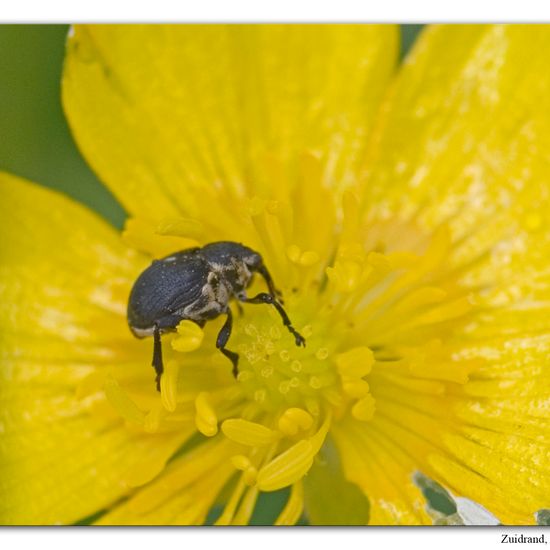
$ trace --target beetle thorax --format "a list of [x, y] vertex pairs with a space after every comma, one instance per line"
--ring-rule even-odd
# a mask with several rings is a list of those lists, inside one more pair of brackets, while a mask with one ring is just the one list
[[242, 261], [233, 259], [230, 263], [218, 263], [210, 262], [212, 273], [216, 275], [217, 279], [228, 289], [230, 297], [233, 295], [237, 295], [245, 289], [246, 289], [252, 277], [252, 274], [247, 265]]
[[203, 287], [201, 293], [204, 299], [188, 306], [181, 313], [183, 317], [197, 321], [203, 321], [216, 317], [227, 309], [229, 301], [235, 296], [241, 294], [248, 284], [252, 276], [246, 265], [242, 262], [232, 262], [227, 264], [221, 263], [209, 263], [211, 269], [206, 283]]

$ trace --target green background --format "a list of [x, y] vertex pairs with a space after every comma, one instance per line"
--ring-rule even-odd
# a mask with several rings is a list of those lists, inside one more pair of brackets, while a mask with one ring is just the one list
[[[59, 190], [94, 209], [116, 226], [122, 228], [126, 213], [109, 192], [97, 179], [80, 154], [74, 143], [64, 117], [60, 101], [60, 87], [65, 41], [69, 25], [0, 25], [0, 170], [10, 172], [46, 186]], [[280, 491], [274, 494], [262, 495], [251, 523], [258, 525], [272, 524], [287, 498], [287, 491]], [[410, 49], [422, 25], [401, 25], [402, 38], [401, 57]], [[83, 519], [80, 523], [89, 524], [95, 516]]]
[[[7, 171], [44, 185], [61, 191], [90, 206], [118, 227], [122, 227], [125, 216], [124, 211], [106, 188], [102, 186], [81, 156], [73, 141], [62, 111], [60, 100], [60, 87], [65, 41], [69, 25], [0, 25], [0, 170]], [[423, 25], [402, 25], [402, 44], [401, 53], [403, 58]]]

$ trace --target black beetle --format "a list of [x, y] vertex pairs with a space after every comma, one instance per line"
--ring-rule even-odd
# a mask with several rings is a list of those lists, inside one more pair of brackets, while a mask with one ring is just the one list
[[[294, 328], [279, 299], [280, 293], [276, 288], [260, 254], [239, 243], [226, 241], [211, 243], [201, 248], [197, 247], [174, 253], [160, 260], [155, 260], [136, 280], [130, 294], [127, 312], [128, 324], [134, 336], [141, 338], [153, 335], [154, 343], [152, 364], [156, 372], [156, 387], [160, 392], [160, 380], [163, 370], [161, 334], [174, 331], [181, 320], [190, 320], [202, 327], [208, 321], [225, 313], [227, 318], [218, 335], [216, 345], [221, 352], [232, 361], [234, 376], [238, 373], [238, 354], [225, 348], [232, 330], [232, 314], [228, 304], [233, 297], [242, 302], [257, 304], [263, 303], [273, 305], [281, 316], [283, 323], [293, 335], [297, 346], [305, 346], [305, 340]], [[250, 285], [254, 273], [259, 273], [265, 280], [270, 293], [261, 293], [249, 299], [246, 294], [246, 288]]]

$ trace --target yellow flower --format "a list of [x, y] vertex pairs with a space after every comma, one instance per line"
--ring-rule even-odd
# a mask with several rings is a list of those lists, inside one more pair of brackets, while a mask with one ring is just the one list
[[[431, 524], [413, 475], [419, 470], [455, 494], [478, 502], [506, 524], [533, 523], [535, 511], [550, 505], [549, 415], [550, 289], [549, 253], [550, 31], [549, 26], [455, 26], [429, 28], [404, 64], [396, 72], [397, 32], [391, 26], [196, 26], [93, 26], [76, 28], [69, 38], [63, 81], [63, 102], [72, 131], [85, 157], [130, 214], [122, 237], [93, 213], [60, 195], [5, 174], [0, 177], [2, 192], [1, 310], [0, 515], [1, 523], [71, 523], [95, 513], [100, 524], [149, 524], [248, 523], [261, 493], [290, 488], [276, 524], [295, 524], [305, 510], [310, 523]], [[217, 240], [239, 241], [260, 252], [283, 294], [290, 318], [307, 340], [306, 348], [297, 348], [272, 307], [244, 304], [227, 347], [241, 354], [237, 381], [215, 344], [222, 317], [200, 329], [186, 321], [163, 339], [166, 369], [157, 394], [151, 366], [152, 339], [134, 340], [126, 324], [126, 304], [132, 283], [153, 258]]]

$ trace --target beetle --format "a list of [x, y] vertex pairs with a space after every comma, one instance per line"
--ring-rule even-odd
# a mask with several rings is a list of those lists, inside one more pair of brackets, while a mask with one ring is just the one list
[[[137, 339], [152, 336], [154, 340], [152, 365], [156, 373], [156, 389], [160, 392], [160, 381], [163, 371], [161, 334], [175, 331], [181, 320], [189, 320], [202, 327], [207, 322], [225, 313], [226, 319], [217, 336], [216, 347], [232, 361], [234, 377], [238, 374], [238, 354], [226, 348], [233, 327], [233, 318], [229, 303], [234, 297], [240, 302], [255, 304], [269, 304], [275, 307], [287, 329], [294, 336], [296, 345], [305, 347], [305, 339], [295, 330], [282, 304], [281, 293], [277, 290], [260, 254], [237, 242], [222, 241], [180, 251], [158, 260], [153, 260], [152, 264], [141, 273], [135, 282], [129, 295], [127, 317], [130, 330]], [[249, 298], [245, 292], [256, 273], [263, 277], [269, 291]]]

